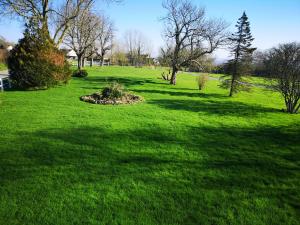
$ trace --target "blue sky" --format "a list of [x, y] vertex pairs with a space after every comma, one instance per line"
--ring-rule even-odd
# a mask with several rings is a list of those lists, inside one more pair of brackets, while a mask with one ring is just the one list
[[[208, 17], [222, 18], [231, 24], [230, 30], [234, 32], [234, 26], [237, 20], [245, 9], [251, 23], [252, 34], [255, 37], [254, 46], [260, 49], [267, 49], [281, 43], [293, 41], [300, 41], [300, 0], [193, 0], [195, 4], [205, 7], [207, 12]], [[121, 41], [123, 35], [126, 30], [134, 29], [139, 30], [151, 41], [154, 49], [153, 54], [156, 54], [158, 49], [163, 43], [161, 35], [162, 25], [158, 18], [163, 16], [165, 12], [161, 5], [162, 0], [123, 0], [122, 3], [109, 5], [103, 4], [97, 4], [102, 10], [114, 20], [117, 30], [117, 36]], [[15, 21], [0, 21], [0, 34], [9, 40], [16, 41], [21, 37], [22, 31], [22, 24]], [[218, 51], [215, 56], [220, 59], [225, 58], [228, 54], [224, 51]]]

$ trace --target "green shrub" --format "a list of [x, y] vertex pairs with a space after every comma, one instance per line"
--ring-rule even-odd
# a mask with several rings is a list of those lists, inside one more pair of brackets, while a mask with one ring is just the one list
[[42, 30], [33, 30], [27, 26], [23, 37], [10, 53], [8, 60], [8, 68], [13, 85], [17, 88], [26, 89], [41, 89], [48, 88], [60, 83], [65, 83], [71, 78], [71, 72], [68, 64], [65, 59], [64, 53], [57, 49], [48, 34], [43, 32]]
[[102, 90], [102, 95], [104, 98], [115, 99], [123, 97], [125, 93], [124, 87], [123, 85], [116, 82], [113, 82], [113, 83], [106, 87]]
[[75, 77], [83, 78], [88, 76], [88, 72], [85, 70], [76, 70], [74, 71], [72, 76]]

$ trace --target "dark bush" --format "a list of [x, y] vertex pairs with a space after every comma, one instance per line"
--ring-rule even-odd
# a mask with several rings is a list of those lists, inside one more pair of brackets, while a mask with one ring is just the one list
[[76, 70], [74, 71], [72, 76], [75, 77], [83, 78], [88, 76], [88, 72], [85, 70]]
[[60, 83], [65, 83], [71, 78], [71, 71], [63, 53], [59, 50], [56, 47], [47, 33], [45, 33], [41, 30], [32, 30], [28, 25], [24, 33], [24, 38], [20, 39], [19, 42], [10, 53], [8, 60], [8, 65], [11, 81], [16, 88], [27, 89], [42, 89], [51, 87]]

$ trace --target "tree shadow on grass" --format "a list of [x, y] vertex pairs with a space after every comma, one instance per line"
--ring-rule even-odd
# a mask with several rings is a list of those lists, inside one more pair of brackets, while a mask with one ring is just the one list
[[142, 86], [146, 84], [154, 84], [165, 85], [165, 83], [159, 82], [157, 82], [152, 79], [144, 79], [132, 77], [133, 78], [115, 77], [88, 77], [84, 80], [89, 82], [89, 86], [84, 87], [82, 88], [93, 89], [90, 84], [94, 85], [97, 84], [97, 88], [100, 86], [106, 85], [113, 82], [117, 82], [124, 85], [125, 87], [138, 86]]
[[[194, 112], [204, 113], [212, 115], [237, 116], [254, 116], [261, 113], [269, 113], [280, 112], [280, 110], [272, 108], [259, 105], [251, 104], [246, 104], [241, 102], [231, 101], [225, 101], [203, 100], [203, 98], [199, 100], [190, 99], [192, 100], [162, 99], [148, 101], [149, 104], [157, 105], [163, 108], [174, 110], [180, 110]], [[211, 95], [206, 95], [207, 100]], [[215, 98], [215, 95], [212, 97]]]
[[189, 92], [179, 91], [181, 89], [173, 88], [175, 89], [162, 90], [146, 89], [140, 90], [142, 89], [133, 89], [132, 91], [140, 93], [160, 94], [163, 95], [177, 96], [179, 97], [181, 96], [186, 97], [197, 98], [195, 97], [208, 98], [225, 98], [225, 95], [215, 93], [209, 94], [198, 93], [200, 92], [198, 91]]
[[[4, 186], [19, 179], [34, 183], [36, 177], [45, 177], [45, 179], [55, 179], [58, 186], [62, 188], [66, 185], [96, 186], [102, 185], [100, 196], [110, 192], [112, 185], [123, 187], [123, 192], [134, 199], [138, 198], [135, 184], [143, 184], [147, 194], [138, 201], [134, 200], [125, 207], [129, 212], [143, 202], [147, 204], [146, 211], [158, 205], [162, 206], [168, 202], [185, 214], [193, 209], [200, 209], [206, 206], [205, 197], [208, 192], [212, 195], [210, 200], [219, 206], [210, 208], [217, 216], [220, 208], [225, 210], [229, 204], [237, 210], [248, 210], [238, 207], [245, 207], [240, 202], [259, 197], [268, 199], [279, 208], [282, 203], [287, 204], [295, 209], [299, 209], [299, 181], [300, 167], [299, 160], [300, 142], [298, 138], [300, 130], [299, 124], [289, 128], [265, 127], [248, 129], [233, 127], [191, 127], [183, 131], [168, 129], [163, 129], [156, 127], [123, 131], [104, 129], [100, 127], [85, 127], [62, 129], [41, 130], [34, 133], [20, 133], [14, 144], [19, 145], [23, 143], [22, 156], [16, 161], [12, 161], [13, 151], [1, 151], [0, 164], [0, 184]], [[211, 193], [215, 190], [226, 194], [223, 200], [230, 201], [223, 204], [217, 196]], [[117, 210], [119, 205], [114, 202], [110, 202], [111, 211]], [[166, 211], [165, 218], [172, 219], [172, 209], [169, 215]], [[235, 193], [244, 193], [242, 197]], [[152, 197], [154, 192], [155, 197], [149, 198], [149, 193]], [[156, 210], [163, 210], [159, 206]]]
[[[240, 173], [233, 168], [238, 167], [252, 168], [259, 167], [258, 173], [266, 172], [271, 170], [282, 178], [289, 167], [284, 162], [280, 167], [281, 162], [295, 161], [299, 160], [299, 154], [300, 148], [296, 151], [292, 151], [299, 147], [300, 142], [297, 138], [300, 131], [299, 127], [295, 126], [292, 132], [286, 133], [283, 129], [268, 127], [256, 129], [233, 128], [227, 127], [220, 128], [210, 127], [192, 127], [183, 135], [176, 135], [173, 130], [149, 129], [140, 129], [123, 132], [106, 130], [101, 128], [87, 127], [68, 129], [62, 129], [42, 130], [33, 134], [20, 133], [21, 140], [26, 137], [33, 141], [24, 146], [25, 157], [35, 160], [38, 164], [51, 166], [62, 165], [70, 163], [79, 163], [86, 159], [97, 160], [100, 162], [110, 161], [116, 164], [122, 162], [140, 164], [145, 164], [180, 163], [187, 164], [199, 162], [199, 165], [215, 169], [228, 169]], [[193, 152], [208, 157], [204, 166], [202, 159], [185, 160], [185, 159], [165, 151], [168, 146], [170, 147], [179, 146], [189, 152]], [[150, 152], [144, 150], [150, 148]], [[300, 167], [295, 165], [293, 169]], [[46, 146], [43, 148], [38, 148], [41, 146]], [[121, 147], [125, 145], [125, 150]]]

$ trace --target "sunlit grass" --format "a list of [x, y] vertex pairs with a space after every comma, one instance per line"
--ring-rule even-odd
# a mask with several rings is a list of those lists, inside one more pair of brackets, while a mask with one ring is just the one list
[[[299, 224], [300, 192], [300, 115], [291, 115], [280, 112], [284, 105], [279, 94], [255, 87], [250, 93], [241, 93], [232, 98], [227, 97], [229, 91], [218, 88], [218, 81], [211, 80], [203, 92], [198, 90], [195, 77], [187, 74], [179, 74], [177, 86], [171, 86], [159, 78], [162, 71], [149, 68], [140, 69], [129, 67], [106, 67], [102, 68], [88, 68], [90, 75], [87, 79], [72, 79], [69, 85], [36, 92], [8, 91], [0, 94], [0, 224], [185, 224], [269, 224]], [[95, 92], [114, 80], [124, 84], [128, 90], [144, 97], [145, 101], [136, 105], [106, 106], [88, 104], [80, 101], [78, 97]]]
[[8, 67], [4, 64], [0, 62], [0, 72], [2, 70], [6, 70], [7, 68]]

